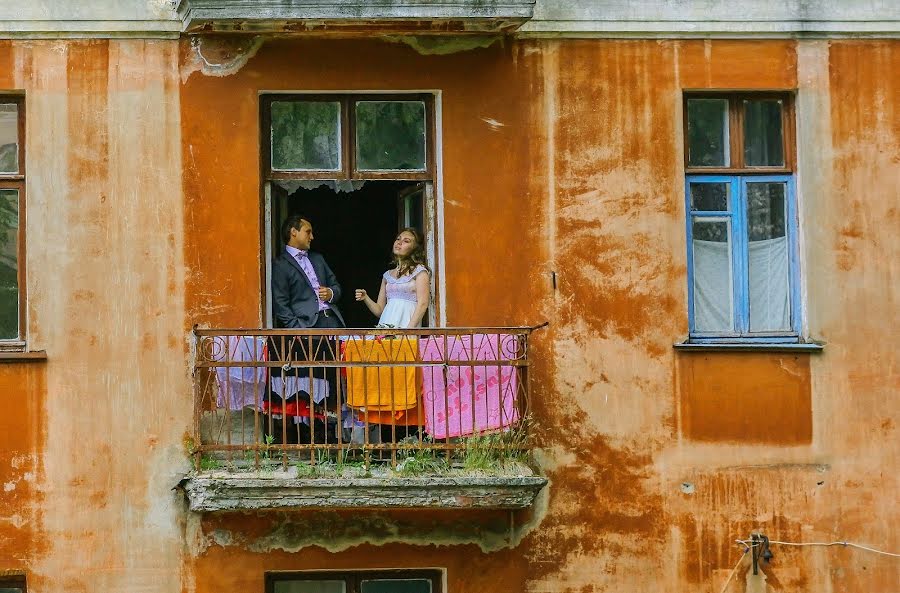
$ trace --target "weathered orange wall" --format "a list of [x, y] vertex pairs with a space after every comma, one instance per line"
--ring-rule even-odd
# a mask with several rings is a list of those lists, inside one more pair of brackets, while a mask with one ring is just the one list
[[[495, 542], [475, 549], [472, 532], [439, 514], [359, 514], [326, 524], [326, 552], [297, 536], [315, 517], [288, 514], [208, 517], [191, 524], [191, 591], [244, 590], [261, 582], [263, 570], [403, 566], [447, 566], [450, 591], [718, 591], [742, 552], [733, 542], [756, 528], [779, 540], [823, 541], [838, 537], [897, 550], [895, 496], [896, 440], [896, 327], [897, 227], [898, 125], [900, 43], [890, 42], [509, 40], [500, 45], [442, 56], [423, 56], [401, 44], [377, 41], [308, 39], [267, 41], [247, 63], [224, 76], [203, 75], [187, 42], [182, 45], [182, 130], [186, 195], [187, 323], [258, 326], [260, 273], [258, 92], [266, 90], [441, 90], [447, 322], [458, 325], [552, 322], [535, 339], [533, 378], [540, 464], [552, 483], [532, 517], [512, 515], [514, 547]], [[822, 354], [674, 353], [687, 331], [681, 109], [682, 89], [798, 89], [802, 253], [809, 336], [828, 342]], [[899, 576], [895, 561], [851, 550], [779, 548], [766, 576], [777, 590], [892, 591]], [[729, 591], [744, 591], [744, 566]], [[470, 580], [483, 571], [491, 582]]]
[[[0, 570], [25, 572], [36, 555], [47, 548], [38, 528], [41, 511], [40, 483], [43, 472], [41, 453], [45, 443], [44, 405], [46, 394], [45, 366], [39, 362], [0, 364], [0, 407], [4, 412], [0, 421], [0, 482], [4, 486], [0, 499]], [[16, 66], [16, 52], [11, 42], [0, 42], [0, 89], [19, 90], [21, 78]]]
[[[0, 443], [0, 570], [26, 570], [31, 592], [240, 591], [261, 587], [264, 570], [347, 567], [446, 566], [450, 591], [718, 591], [741, 553], [732, 540], [758, 528], [778, 539], [816, 541], [839, 538], [897, 551], [897, 373], [898, 183], [900, 179], [900, 43], [893, 41], [690, 41], [510, 40], [494, 46], [442, 56], [423, 56], [399, 42], [312, 40], [266, 42], [246, 65], [221, 78], [197, 71], [189, 43], [132, 40], [0, 42], [0, 91], [25, 91], [28, 104], [28, 346], [47, 351], [48, 361], [0, 367], [0, 397], [6, 411]], [[190, 515], [172, 488], [187, 467], [182, 442], [191, 414], [187, 339], [191, 324], [258, 326], [260, 282], [258, 90], [431, 89], [441, 90], [448, 321], [452, 324], [552, 323], [536, 335], [533, 371], [539, 462], [552, 484], [532, 513], [479, 515], [428, 513]], [[824, 353], [812, 355], [675, 354], [672, 347], [687, 331], [680, 101], [682, 88], [798, 89], [801, 245], [809, 336], [826, 342]], [[780, 548], [767, 576], [776, 590], [892, 592], [898, 580], [897, 561], [848, 548]], [[758, 411], [741, 396], [769, 386], [798, 395], [790, 404], [762, 395], [769, 417], [754, 425]], [[322, 546], [304, 546], [296, 528], [319, 524]], [[744, 376], [732, 393], [720, 393], [730, 371]], [[743, 570], [729, 591], [743, 591]]]
[[26, 217], [21, 221], [26, 238], [28, 349], [46, 351], [47, 361], [0, 364], [0, 399], [4, 410], [0, 442], [0, 570], [24, 570], [30, 591], [45, 593], [95, 591], [177, 591], [181, 583], [181, 500], [171, 489], [187, 466], [181, 441], [189, 426], [192, 411], [183, 303], [182, 207], [177, 42], [169, 41], [121, 40], [0, 41], [0, 91], [24, 93], [26, 100]]

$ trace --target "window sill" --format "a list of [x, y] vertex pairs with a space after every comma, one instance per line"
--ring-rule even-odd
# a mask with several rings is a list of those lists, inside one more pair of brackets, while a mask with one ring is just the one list
[[806, 353], [818, 353], [824, 351], [824, 345], [820, 343], [809, 342], [805, 343], [795, 342], [791, 343], [761, 342], [685, 342], [672, 345], [676, 350], [685, 351], [752, 351]]
[[9, 363], [19, 363], [42, 362], [47, 361], [47, 355], [46, 351], [6, 351], [0, 350], [0, 364]]

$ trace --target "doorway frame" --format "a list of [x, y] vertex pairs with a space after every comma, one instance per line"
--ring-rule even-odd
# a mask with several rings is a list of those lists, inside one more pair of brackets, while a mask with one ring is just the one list
[[[336, 95], [378, 96], [387, 99], [401, 100], [405, 97], [413, 98], [428, 94], [431, 98], [430, 141], [426, 134], [426, 150], [432, 150], [426, 157], [430, 162], [432, 175], [429, 179], [417, 178], [426, 185], [423, 197], [423, 217], [427, 256], [432, 270], [431, 281], [431, 299], [428, 310], [429, 326], [434, 327], [444, 327], [446, 323], [446, 289], [444, 259], [444, 229], [442, 123], [442, 91], [438, 89], [327, 90], [258, 90], [257, 99], [259, 111], [258, 126], [260, 200], [260, 253], [262, 257], [260, 264], [260, 314], [261, 326], [273, 327], [270, 284], [272, 259], [276, 255], [272, 251], [272, 180], [267, 175], [269, 168], [269, 150], [264, 146], [268, 136], [263, 124], [268, 121], [268, 114], [264, 114], [265, 107], [270, 104], [272, 95], [285, 95], [294, 97]], [[388, 180], [411, 181], [410, 176], [398, 171], [394, 178], [391, 171], [366, 181]]]

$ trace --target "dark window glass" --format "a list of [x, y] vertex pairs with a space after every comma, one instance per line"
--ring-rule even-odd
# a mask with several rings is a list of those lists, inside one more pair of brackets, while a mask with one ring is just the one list
[[356, 105], [356, 154], [358, 170], [426, 170], [426, 129], [425, 104], [421, 101], [358, 101]]
[[728, 110], [728, 101], [724, 99], [689, 99], [687, 103], [688, 123], [688, 147], [689, 155], [688, 160], [689, 166], [716, 166], [725, 167], [730, 164], [729, 145]]
[[0, 103], [0, 173], [18, 173], [18, 105], [14, 103]]
[[317, 170], [337, 170], [341, 169], [340, 126], [340, 102], [294, 101], [276, 101], [271, 103], [271, 151], [272, 169], [286, 171]]
[[744, 100], [744, 153], [745, 165], [749, 167], [760, 166], [784, 166], [784, 157], [782, 105], [782, 100]]
[[274, 582], [274, 593], [346, 593], [346, 583], [342, 580], [287, 580]]
[[19, 282], [18, 278], [19, 191], [12, 189], [1, 189], [0, 194], [0, 339], [19, 339]]
[[361, 593], [431, 593], [431, 581], [424, 579], [378, 579], [376, 580], [365, 580], [361, 581]]
[[727, 211], [730, 207], [730, 184], [723, 182], [717, 182], [713, 183], [694, 183], [690, 185], [691, 199], [691, 209], [697, 211]]

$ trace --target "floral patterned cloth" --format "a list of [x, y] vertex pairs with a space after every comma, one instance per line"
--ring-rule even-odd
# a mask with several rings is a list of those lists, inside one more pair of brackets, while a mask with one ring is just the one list
[[[470, 435], [509, 427], [519, 420], [516, 398], [518, 387], [516, 368], [511, 366], [426, 366], [423, 370], [423, 398], [426, 431], [435, 439]], [[516, 358], [518, 342], [516, 336], [507, 334], [448, 336], [446, 346], [442, 335], [419, 339], [420, 360], [427, 362], [512, 360]]]

